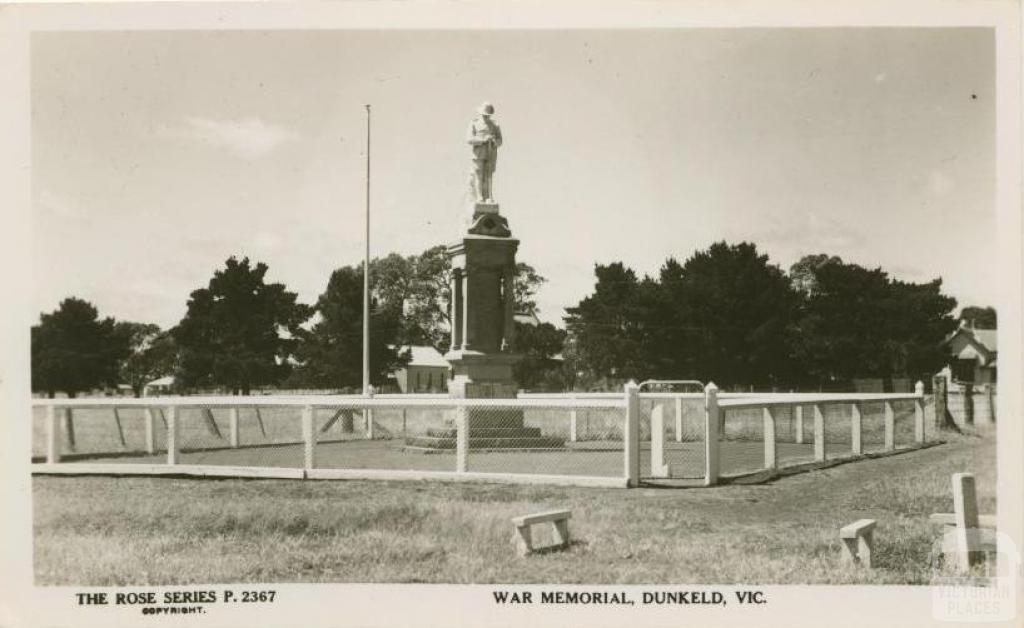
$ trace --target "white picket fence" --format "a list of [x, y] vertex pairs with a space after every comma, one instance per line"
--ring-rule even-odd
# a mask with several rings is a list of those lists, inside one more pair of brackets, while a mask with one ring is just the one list
[[[36, 399], [32, 405], [45, 413], [45, 462], [33, 463], [34, 474], [190, 475], [322, 479], [418, 479], [620, 487], [634, 487], [652, 479], [670, 477], [665, 455], [674, 446], [664, 434], [673, 432], [677, 447], [684, 439], [684, 405], [703, 407], [703, 424], [688, 444], [702, 455], [701, 484], [709, 486], [720, 483], [723, 416], [729, 410], [759, 411], [762, 415], [763, 469], [778, 469], [776, 415], [780, 408], [790, 408], [800, 435], [796, 443], [813, 440], [813, 461], [826, 461], [826, 406], [850, 406], [850, 456], [862, 456], [861, 409], [864, 403], [884, 404], [885, 451], [896, 451], [894, 403], [914, 402], [914, 445], [926, 443], [923, 384], [918, 383], [914, 393], [887, 394], [875, 393], [720, 393], [713, 383], [702, 393], [640, 393], [638, 385], [630, 383], [619, 393], [521, 394], [517, 399], [457, 399], [442, 395], [375, 395], [219, 396], [69, 399]], [[356, 468], [326, 468], [318, 463], [318, 447], [328, 446], [317, 427], [317, 410], [342, 410], [362, 415], [362, 444], [375, 442], [375, 413], [401, 413], [401, 436], [406, 437], [406, 413], [428, 411], [450, 415], [455, 441], [451, 458], [423, 458], [421, 468]], [[301, 427], [301, 437], [272, 445], [301, 447], [301, 464], [278, 466], [183, 463], [180, 421], [183, 411], [199, 409], [212, 414], [212, 410], [228, 411], [226, 449], [245, 449], [239, 438], [239, 410], [292, 408]], [[145, 462], [94, 462], [66, 459], [62, 449], [73, 432], [70, 423], [72, 410], [112, 408], [122, 444], [126, 443], [120, 416], [130, 408], [143, 413]], [[497, 452], [490, 460], [507, 461], [508, 469], [478, 464], [482, 455], [470, 447], [469, 416], [489, 412], [537, 412], [540, 432], [546, 432], [546, 422], [564, 424], [565, 447]], [[598, 444], [585, 442], [579, 426], [579, 414], [594, 411], [603, 412], [615, 435]], [[157, 412], [166, 424], [162, 447], [158, 447]], [[602, 458], [602, 472], [589, 475], [588, 460]], [[669, 407], [674, 409], [674, 431], [666, 422]], [[650, 459], [651, 472], [640, 469], [643, 456]], [[152, 460], [165, 451], [162, 463]], [[607, 470], [608, 461], [620, 468]]]

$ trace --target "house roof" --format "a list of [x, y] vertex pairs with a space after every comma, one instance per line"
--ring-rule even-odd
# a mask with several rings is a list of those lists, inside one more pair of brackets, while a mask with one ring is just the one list
[[530, 311], [531, 312], [519, 312], [514, 314], [514, 319], [517, 323], [535, 326], [539, 326], [541, 322], [534, 312]]
[[174, 383], [174, 376], [166, 376], [151, 381], [146, 384], [146, 386], [172, 386]]
[[436, 349], [430, 346], [402, 346], [399, 351], [409, 350], [411, 355], [409, 366], [442, 367], [447, 369], [450, 365]]
[[970, 329], [976, 340], [992, 353], [997, 353], [997, 330], [983, 329]]

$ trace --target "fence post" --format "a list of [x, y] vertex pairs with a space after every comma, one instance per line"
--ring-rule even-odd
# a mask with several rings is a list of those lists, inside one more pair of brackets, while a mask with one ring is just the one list
[[989, 414], [989, 423], [994, 425], [996, 421], [996, 397], [994, 384], [990, 383], [987, 386], [986, 393], [988, 402]]
[[915, 442], [919, 444], [924, 443], [925, 439], [924, 402], [924, 382], [918, 381], [915, 385], [914, 416]]
[[156, 450], [155, 435], [155, 420], [152, 409], [153, 408], [147, 407], [144, 410], [145, 434], [145, 440], [146, 452], [149, 454], [154, 454]]
[[[577, 442], [577, 411], [576, 407], [572, 407], [570, 411], [569, 422], [569, 436], [570, 442]], [[575, 404], [576, 398], [572, 396], [572, 400]]]
[[47, 447], [47, 462], [52, 464], [60, 462], [61, 449], [60, 446], [60, 431], [56, 412], [53, 405], [46, 406], [46, 425]]
[[775, 423], [772, 410], [769, 406], [765, 406], [762, 411], [763, 417], [764, 465], [766, 469], [774, 469], [777, 467], [776, 444]]
[[468, 412], [464, 403], [456, 407], [455, 414], [456, 436], [456, 471], [460, 473], [467, 473], [468, 467], [469, 431]]
[[886, 400], [884, 403], [884, 445], [885, 450], [890, 451], [895, 449], [895, 436], [894, 432], [895, 424], [895, 420], [893, 402]]
[[[373, 412], [371, 408], [367, 407], [364, 411], [364, 416], [366, 427], [366, 439], [372, 440], [374, 436], [373, 425]], [[372, 400], [375, 392], [373, 386], [368, 386], [368, 395]]]
[[705, 486], [711, 486], [717, 484], [719, 472], [719, 441], [720, 409], [718, 405], [718, 387], [711, 381], [705, 388]]
[[302, 426], [304, 442], [304, 469], [311, 469], [315, 468], [315, 450], [317, 439], [316, 432], [314, 428], [314, 410], [312, 406], [306, 404], [302, 411]]
[[62, 410], [63, 419], [68, 445], [72, 451], [76, 451], [76, 439], [74, 427], [73, 410], [69, 407], [64, 407]]
[[851, 405], [851, 449], [853, 455], [863, 455], [862, 429], [862, 407], [860, 402], [854, 401]]
[[167, 427], [167, 465], [178, 465], [178, 426], [176, 406], [169, 406], [166, 413]]
[[796, 444], [803, 444], [804, 440], [803, 417], [803, 405], [794, 405], [794, 439]]
[[639, 459], [639, 419], [640, 415], [639, 400], [639, 386], [632, 380], [624, 386], [626, 406], [624, 437], [624, 472], [628, 487], [634, 487], [638, 485], [640, 460]]
[[233, 407], [229, 409], [229, 439], [230, 447], [238, 449], [240, 440], [239, 437], [239, 411], [237, 407]]
[[940, 430], [947, 426], [948, 399], [947, 382], [946, 378], [941, 374], [933, 376], [934, 417], [934, 427], [936, 431]]
[[681, 395], [675, 398], [675, 412], [674, 416], [675, 420], [675, 437], [677, 442], [682, 442], [683, 438], [683, 418], [682, 413], [683, 407]]
[[815, 403], [813, 407], [814, 439], [814, 457], [816, 461], [822, 461], [826, 460], [825, 425], [824, 413], [821, 404]]
[[651, 453], [650, 460], [652, 476], [664, 478], [670, 476], [669, 467], [665, 462], [664, 413], [664, 405], [657, 404], [653, 408], [651, 414]]

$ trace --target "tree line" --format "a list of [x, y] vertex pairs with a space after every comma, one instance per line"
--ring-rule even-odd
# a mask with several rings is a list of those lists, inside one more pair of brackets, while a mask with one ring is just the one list
[[948, 361], [943, 341], [958, 325], [953, 313], [957, 300], [942, 293], [941, 279], [918, 284], [896, 280], [879, 268], [865, 268], [825, 254], [807, 255], [785, 272], [750, 243], [717, 242], [680, 263], [672, 257], [663, 264], [656, 277], [641, 277], [621, 263], [595, 266], [595, 291], [568, 312], [569, 343], [566, 354], [583, 387], [600, 387], [602, 382], [627, 379], [694, 379], [729, 387], [750, 386], [778, 389], [847, 389], [855, 378], [905, 378], [927, 380]]
[[[942, 293], [941, 279], [918, 284], [893, 279], [880, 268], [868, 269], [825, 254], [807, 255], [786, 271], [770, 263], [754, 244], [718, 242], [682, 261], [667, 259], [655, 277], [641, 276], [620, 262], [596, 266], [593, 292], [568, 311], [565, 330], [548, 323], [517, 325], [517, 351], [525, 356], [514, 370], [520, 387], [533, 390], [583, 390], [615, 387], [627, 379], [694, 379], [726, 386], [755, 386], [788, 389], [845, 387], [859, 377], [926, 378], [947, 363], [943, 341], [956, 326], [955, 299]], [[74, 393], [126, 383], [137, 396], [148, 381], [171, 374], [178, 390], [221, 389], [241, 395], [259, 387], [359, 389], [362, 377], [362, 264], [335, 269], [315, 304], [304, 304], [282, 284], [266, 282], [267, 264], [230, 257], [205, 286], [191, 292], [183, 319], [168, 331], [151, 324], [101, 318], [94, 305], [71, 296], [55, 312], [43, 314], [32, 330], [32, 379], [34, 391]], [[443, 245], [409, 257], [393, 254], [370, 261], [370, 381], [378, 387], [410, 359], [403, 346], [431, 345], [443, 353], [448, 345], [451, 267]], [[536, 311], [536, 290], [546, 281], [531, 265], [520, 263], [513, 288], [518, 311]], [[994, 309], [964, 308], [975, 319], [996, 321]]]
[[[52, 396], [59, 391], [69, 394], [127, 384], [138, 397], [147, 381], [172, 374], [176, 390], [222, 389], [235, 394], [248, 394], [257, 387], [360, 389], [362, 380], [362, 326], [363, 264], [335, 269], [315, 304], [304, 304], [283, 284], [266, 281], [267, 264], [231, 257], [214, 273], [207, 285], [190, 293], [183, 319], [168, 331], [151, 324], [103, 319], [94, 305], [72, 296], [62, 301], [56, 311], [43, 314], [32, 330], [32, 390]], [[409, 362], [408, 345], [431, 345], [443, 353], [449, 343], [451, 266], [443, 245], [413, 256], [390, 255], [370, 261], [370, 382], [378, 387], [387, 383], [390, 373]], [[545, 281], [531, 265], [518, 264], [513, 294], [520, 309], [535, 310], [537, 288]], [[565, 333], [546, 323], [543, 331], [556, 337], [559, 349]], [[529, 354], [521, 368], [526, 382], [538, 375], [525, 370], [533, 362]], [[529, 349], [531, 333], [523, 331], [523, 346]], [[549, 340], [546, 345], [552, 354], [558, 352]]]

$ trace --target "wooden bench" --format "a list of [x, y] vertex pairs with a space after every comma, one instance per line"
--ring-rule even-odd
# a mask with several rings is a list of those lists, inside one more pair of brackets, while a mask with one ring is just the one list
[[969, 571], [972, 565], [984, 562], [986, 553], [996, 551], [996, 541], [995, 537], [996, 517], [992, 515], [979, 515], [978, 510], [974, 476], [969, 473], [957, 473], [952, 475], [952, 488], [955, 513], [933, 513], [929, 518], [931, 523], [945, 526], [942, 542], [942, 553], [944, 562], [963, 572]]
[[877, 521], [872, 519], [862, 519], [840, 528], [840, 536], [844, 545], [843, 562], [849, 564], [860, 564], [866, 567], [872, 567], [873, 534]]
[[554, 510], [545, 512], [521, 516], [512, 518], [512, 522], [515, 529], [514, 538], [517, 548], [518, 555], [523, 556], [528, 555], [534, 551], [531, 528], [532, 525], [550, 522], [554, 527], [556, 542], [549, 548], [564, 548], [569, 546], [569, 537], [568, 520], [571, 516], [571, 510]]

